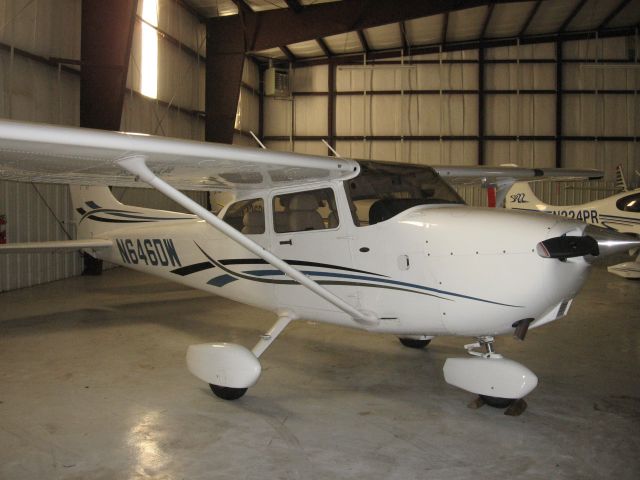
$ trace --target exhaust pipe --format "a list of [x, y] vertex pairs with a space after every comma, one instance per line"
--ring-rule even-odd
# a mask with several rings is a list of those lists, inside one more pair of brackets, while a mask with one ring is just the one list
[[588, 225], [583, 232], [583, 236], [570, 236], [564, 235], [545, 240], [537, 244], [536, 248], [539, 255], [544, 258], [554, 258], [564, 261], [569, 258], [583, 256], [587, 257], [606, 256], [627, 251], [636, 248], [640, 248], [640, 238], [633, 234], [620, 233], [615, 231], [599, 227]]

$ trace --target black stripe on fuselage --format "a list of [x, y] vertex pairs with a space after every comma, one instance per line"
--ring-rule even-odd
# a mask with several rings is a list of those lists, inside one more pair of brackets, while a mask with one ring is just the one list
[[185, 266], [171, 271], [173, 273], [182, 276], [186, 276], [215, 267], [212, 263], [207, 261]]
[[[314, 262], [295, 260], [291, 260], [285, 259], [284, 261], [290, 265], [295, 266], [315, 267], [346, 271], [357, 273], [361, 273], [380, 277], [389, 278], [388, 276], [371, 272], [339, 266], [328, 264]], [[252, 259], [232, 259], [220, 260], [220, 263], [224, 265], [265, 265], [269, 264], [265, 260], [257, 258]]]
[[86, 218], [96, 221], [108, 223], [128, 223], [126, 224], [135, 223], [149, 223], [154, 221], [152, 220], [127, 220], [111, 219], [98, 217], [93, 215], [90, 215]]

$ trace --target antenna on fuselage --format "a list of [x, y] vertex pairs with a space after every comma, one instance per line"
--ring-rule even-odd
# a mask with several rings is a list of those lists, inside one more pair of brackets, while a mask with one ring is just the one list
[[253, 131], [248, 132], [251, 134], [253, 138], [258, 144], [262, 149], [267, 149], [267, 148], [254, 133]]

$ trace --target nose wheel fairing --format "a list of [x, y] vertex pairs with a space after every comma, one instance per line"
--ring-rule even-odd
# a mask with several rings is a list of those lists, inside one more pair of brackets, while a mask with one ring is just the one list
[[465, 348], [472, 357], [456, 358], [448, 358], [445, 362], [443, 369], [445, 381], [451, 385], [478, 395], [479, 399], [474, 404], [476, 408], [485, 404], [499, 408], [509, 407], [516, 405], [513, 410], [522, 413], [526, 407], [524, 401], [518, 402], [535, 389], [538, 383], [538, 378], [531, 370], [519, 363], [506, 358], [495, 352], [493, 345], [494, 341], [493, 337], [479, 337], [478, 342], [466, 345]]

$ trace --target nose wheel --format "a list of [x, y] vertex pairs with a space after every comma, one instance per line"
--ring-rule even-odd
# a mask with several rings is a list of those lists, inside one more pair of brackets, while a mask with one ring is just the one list
[[213, 393], [218, 397], [225, 400], [236, 400], [240, 398], [247, 392], [248, 388], [238, 388], [226, 387], [213, 384], [210, 383], [209, 385]]
[[534, 373], [524, 366], [514, 361], [505, 358], [494, 350], [494, 339], [490, 336], [481, 336], [476, 343], [464, 345], [471, 358], [447, 358], [443, 370], [447, 383], [467, 391], [479, 395], [469, 406], [473, 408], [479, 408], [484, 405], [488, 405], [494, 408], [506, 409], [505, 414], [510, 415], [519, 415], [525, 410], [527, 405], [523, 398], [537, 386], [538, 380]]

